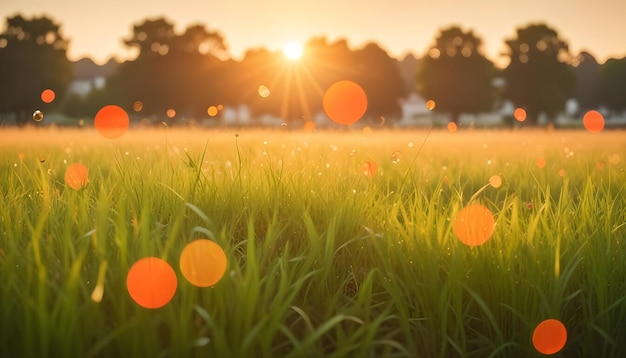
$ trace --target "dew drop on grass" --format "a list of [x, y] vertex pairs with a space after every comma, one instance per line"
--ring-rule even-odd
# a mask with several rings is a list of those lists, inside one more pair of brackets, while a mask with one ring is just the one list
[[38, 159], [40, 163], [45, 163], [46, 159], [46, 157], [42, 154], [40, 154]]
[[556, 319], [546, 319], [537, 325], [533, 332], [532, 339], [533, 344], [536, 350], [541, 353], [547, 355], [554, 354], [562, 350], [567, 341], [567, 331], [563, 323]]
[[216, 243], [207, 239], [198, 239], [186, 245], [181, 253], [180, 260], [180, 268], [183, 275], [191, 284], [200, 287], [209, 287], [214, 285], [219, 282], [226, 272], [227, 262], [227, 258], [223, 249]]
[[145, 308], [154, 309], [159, 308], [167, 304], [173, 297], [177, 288], [177, 278], [175, 273], [171, 266], [165, 261], [156, 257], [146, 257], [135, 262], [128, 272], [126, 282], [127, 289], [132, 299], [139, 305]]
[[285, 122], [281, 123], [281, 127], [284, 127], [282, 128], [287, 127], [287, 123], [283, 123]]
[[402, 157], [402, 153], [398, 151], [396, 151], [391, 154], [392, 161], [395, 165], [396, 164], [400, 162]]
[[43, 120], [44, 116], [42, 112], [40, 110], [36, 110], [33, 114], [32, 116], [34, 121], [35, 121], [39, 122]]

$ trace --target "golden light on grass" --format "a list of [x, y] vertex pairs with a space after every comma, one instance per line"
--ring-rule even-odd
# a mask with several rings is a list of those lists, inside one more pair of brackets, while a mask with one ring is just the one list
[[489, 240], [493, 232], [495, 223], [493, 215], [487, 207], [477, 204], [471, 204], [462, 209], [457, 215], [455, 219], [453, 228], [454, 232], [461, 242], [469, 246], [477, 246], [482, 244]]
[[46, 103], [50, 103], [53, 102], [56, 96], [55, 92], [51, 89], [44, 89], [41, 94], [41, 98], [42, 102]]
[[83, 188], [87, 185], [88, 181], [88, 168], [84, 165], [80, 163], [72, 163], [66, 170], [64, 178], [66, 184], [70, 187], [75, 190], [79, 190]]
[[435, 101], [431, 99], [432, 100], [427, 100], [425, 104], [426, 108], [431, 111], [435, 109], [436, 105], [436, 103]]
[[376, 175], [378, 171], [378, 167], [375, 162], [371, 161], [367, 161], [361, 165], [361, 171], [366, 177], [371, 178], [375, 176]]
[[602, 131], [604, 127], [605, 123], [604, 118], [600, 112], [593, 110], [589, 110], [591, 111], [586, 112], [583, 118], [583, 124], [586, 130], [592, 133], [598, 133]]
[[527, 115], [525, 109], [521, 108], [516, 108], [514, 111], [513, 115], [515, 119], [519, 122], [524, 122], [526, 118]]
[[175, 273], [171, 266], [164, 260], [154, 257], [146, 257], [135, 262], [131, 267], [127, 275], [126, 283], [127, 289], [132, 299], [139, 305], [145, 308], [154, 309], [162, 307], [171, 301], [177, 289], [177, 278]]
[[181, 253], [180, 260], [180, 268], [183, 275], [191, 284], [200, 287], [209, 287], [214, 285], [222, 279], [227, 267], [227, 258], [222, 248], [216, 243], [210, 240], [204, 239], [198, 239], [186, 245]]
[[556, 319], [547, 319], [538, 324], [535, 329], [532, 336], [532, 341], [535, 348], [540, 353], [548, 355], [554, 354], [562, 350], [567, 341], [567, 331], [563, 323]]
[[107, 262], [105, 259], [100, 265], [98, 273], [98, 277], [96, 285], [90, 297], [93, 302], [100, 303], [103, 297], [104, 293], [104, 282], [106, 274]]
[[330, 119], [338, 124], [349, 125], [358, 121], [365, 113], [367, 109], [367, 97], [365, 92], [359, 85], [352, 81], [344, 80], [335, 83], [326, 90], [323, 100], [323, 107], [325, 112]]
[[129, 117], [125, 110], [118, 106], [114, 105], [107, 105], [98, 111], [95, 117], [94, 125], [98, 132], [105, 138], [114, 139], [123, 135], [127, 130], [129, 126]]

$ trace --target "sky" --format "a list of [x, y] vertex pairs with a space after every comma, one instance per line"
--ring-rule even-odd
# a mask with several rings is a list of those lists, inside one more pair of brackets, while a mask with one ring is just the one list
[[351, 48], [358, 48], [369, 42], [376, 42], [392, 56], [400, 59], [410, 52], [419, 57], [426, 53], [440, 29], [454, 25], [470, 30], [483, 39], [483, 53], [500, 67], [506, 64], [504, 39], [514, 38], [516, 29], [532, 23], [544, 22], [556, 30], [568, 43], [573, 54], [588, 50], [601, 63], [612, 57], [619, 58], [626, 56], [626, 19], [626, 1], [619, 0], [382, 0], [145, 0], [1, 0], [0, 13], [3, 30], [6, 18], [19, 13], [28, 18], [45, 14], [60, 24], [62, 36], [70, 40], [68, 56], [72, 61], [88, 56], [102, 64], [112, 57], [122, 60], [136, 55], [123, 45], [122, 39], [131, 37], [132, 25], [141, 23], [147, 18], [165, 17], [174, 24], [177, 31], [182, 32], [188, 25], [202, 23], [210, 30], [219, 32], [226, 41], [231, 57], [240, 60], [247, 49], [263, 47], [273, 50], [282, 49], [289, 41], [305, 42], [312, 37], [325, 36], [332, 41], [345, 38]]

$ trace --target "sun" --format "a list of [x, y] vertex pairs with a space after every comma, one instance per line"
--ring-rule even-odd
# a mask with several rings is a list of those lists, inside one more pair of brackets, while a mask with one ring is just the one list
[[303, 50], [302, 46], [299, 42], [291, 41], [284, 46], [283, 51], [286, 57], [290, 60], [297, 60], [302, 56]]

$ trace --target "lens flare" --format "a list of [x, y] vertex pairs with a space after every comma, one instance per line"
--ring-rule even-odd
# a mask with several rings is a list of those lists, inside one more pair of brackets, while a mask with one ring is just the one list
[[515, 119], [519, 122], [524, 122], [526, 118], [526, 111], [522, 108], [516, 108], [513, 114]]
[[604, 118], [600, 112], [593, 110], [589, 110], [591, 111], [586, 112], [583, 118], [583, 124], [586, 130], [592, 133], [597, 133], [602, 131], [604, 127], [605, 123]]
[[136, 112], [140, 112], [143, 108], [143, 103], [140, 101], [135, 101], [133, 104], [133, 110]]
[[547, 319], [538, 324], [535, 329], [532, 336], [532, 341], [535, 348], [540, 353], [548, 355], [557, 353], [564, 347], [567, 341], [567, 331], [563, 323], [555, 319]]
[[295, 60], [299, 59], [302, 55], [303, 51], [303, 48], [301, 44], [294, 41], [287, 43], [284, 48], [283, 51], [286, 57], [291, 60]]
[[177, 286], [177, 278], [175, 273], [171, 266], [164, 260], [154, 257], [146, 257], [135, 262], [128, 272], [126, 281], [127, 289], [132, 299], [139, 305], [145, 308], [154, 309], [159, 308], [170, 302], [176, 292]]
[[53, 102], [56, 96], [55, 92], [51, 89], [44, 89], [41, 94], [41, 98], [42, 102], [46, 103], [50, 103]]
[[471, 204], [464, 208], [458, 213], [454, 222], [453, 230], [460, 241], [469, 246], [477, 246], [486, 242], [492, 235], [495, 223], [493, 215], [487, 207], [477, 204]]
[[166, 116], [171, 119], [172, 117], [173, 119], [176, 115], [176, 111], [173, 109], [171, 108], [166, 111]]
[[114, 139], [123, 135], [127, 130], [129, 126], [129, 117], [125, 110], [118, 106], [114, 105], [107, 105], [98, 111], [95, 117], [94, 125], [99, 133], [104, 137], [110, 139]]
[[453, 133], [457, 131], [457, 124], [454, 122], [450, 122], [447, 124], [447, 128], [449, 132]]
[[191, 284], [200, 287], [209, 287], [214, 285], [222, 279], [227, 267], [227, 258], [222, 248], [213, 241], [205, 239], [200, 239], [187, 244], [183, 250], [180, 257], [180, 268], [183, 275]]
[[367, 109], [367, 97], [365, 91], [359, 85], [352, 81], [344, 80], [335, 83], [326, 90], [323, 100], [323, 107], [328, 117], [333, 121], [339, 124], [348, 125], [355, 123], [364, 115]]
[[426, 105], [425, 103], [426, 108], [430, 111], [434, 110], [436, 106], [436, 102], [435, 101], [431, 99], [431, 100], [426, 101]]
[[88, 168], [84, 165], [80, 163], [72, 163], [66, 170], [64, 178], [66, 184], [70, 187], [75, 190], [79, 190], [83, 188], [87, 185], [88, 181]]
[[260, 97], [265, 98], [269, 97], [270, 93], [270, 92], [269, 88], [264, 85], [260, 85], [257, 91]]

